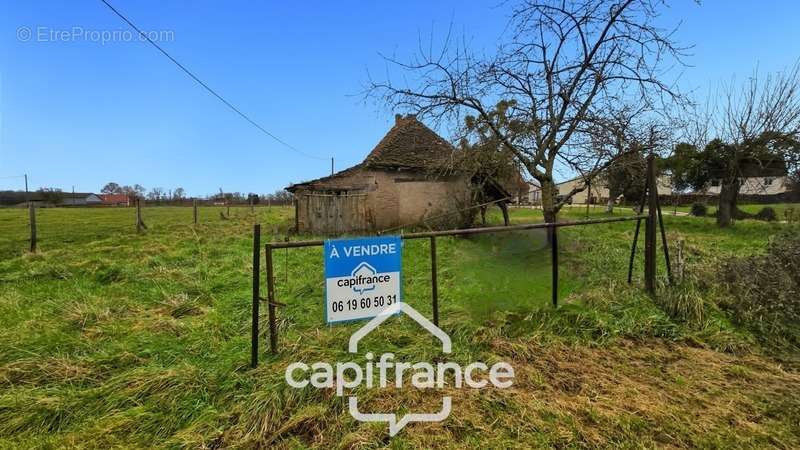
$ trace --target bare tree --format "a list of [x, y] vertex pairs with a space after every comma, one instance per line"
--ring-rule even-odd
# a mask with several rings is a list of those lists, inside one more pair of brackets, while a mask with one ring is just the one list
[[[530, 0], [519, 3], [513, 10], [509, 24], [510, 36], [493, 57], [477, 58], [463, 44], [455, 45], [449, 35], [440, 51], [422, 50], [409, 63], [386, 57], [389, 67], [400, 69], [409, 81], [400, 86], [389, 77], [384, 81], [369, 80], [365, 93], [396, 109], [403, 109], [438, 120], [459, 119], [465, 113], [472, 114], [486, 125], [496, 138], [542, 186], [542, 202], [545, 219], [554, 222], [557, 211], [584, 187], [580, 186], [557, 199], [553, 172], [558, 168], [581, 173], [588, 182], [623, 154], [606, 147], [599, 153], [590, 144], [592, 133], [602, 126], [602, 119], [643, 108], [650, 114], [683, 102], [683, 98], [666, 79], [674, 62], [680, 63], [685, 51], [673, 41], [672, 31], [658, 28], [654, 23], [662, 2], [655, 0]], [[493, 114], [499, 102], [507, 109], [506, 114]]]
[[800, 162], [800, 94], [800, 62], [790, 69], [761, 77], [757, 71], [742, 84], [731, 83], [722, 86], [716, 105], [709, 113], [713, 131], [720, 142], [717, 149], [714, 167], [714, 177], [721, 180], [717, 220], [718, 225], [725, 227], [730, 225], [737, 212], [737, 201], [742, 178], [750, 175], [747, 170], [777, 164], [795, 170]]
[[164, 197], [165, 199], [165, 194], [163, 188], [157, 187], [153, 187], [147, 195], [147, 199], [156, 202], [160, 202]]
[[143, 198], [144, 198], [146, 191], [145, 187], [139, 184], [135, 184], [132, 188], [134, 193], [136, 197]]
[[288, 191], [284, 189], [277, 189], [274, 193], [270, 194], [266, 194], [261, 197], [265, 198], [270, 204], [289, 205], [292, 203], [294, 196]]
[[[591, 148], [578, 152], [575, 158], [582, 157], [588, 161], [611, 161], [603, 171], [593, 177], [596, 183], [607, 186], [609, 194], [606, 211], [612, 213], [616, 199], [623, 194], [628, 198], [635, 197], [637, 201], [644, 192], [646, 176], [646, 155], [664, 151], [670, 148], [674, 130], [679, 128], [677, 121], [653, 120], [642, 119], [641, 115], [647, 113], [645, 105], [635, 109], [628, 107], [623, 108], [614, 115], [597, 119], [589, 123], [589, 144]], [[583, 175], [581, 162], [572, 165]], [[568, 149], [566, 158], [571, 157]]]

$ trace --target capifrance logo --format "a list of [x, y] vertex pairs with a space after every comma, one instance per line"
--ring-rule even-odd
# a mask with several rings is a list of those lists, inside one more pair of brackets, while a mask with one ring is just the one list
[[[482, 389], [491, 386], [502, 389], [513, 386], [514, 368], [506, 362], [498, 362], [490, 366], [483, 362], [472, 362], [464, 367], [457, 363], [440, 361], [435, 364], [426, 361], [414, 362], [396, 361], [394, 353], [386, 352], [377, 357], [370, 351], [364, 355], [366, 361], [363, 366], [354, 361], [338, 362], [334, 364], [323, 362], [308, 363], [300, 361], [289, 364], [285, 371], [285, 380], [290, 387], [301, 389], [311, 386], [320, 389], [334, 389], [337, 396], [344, 396], [345, 392], [361, 386], [370, 389], [386, 388], [393, 385], [397, 389], [407, 388], [406, 381], [415, 389], [442, 389], [448, 385], [447, 376], [452, 376], [452, 388]], [[436, 412], [409, 413], [401, 416], [390, 412], [363, 412], [359, 410], [357, 395], [348, 395], [348, 411], [355, 420], [366, 422], [386, 422], [389, 426], [389, 435], [394, 436], [410, 422], [437, 422], [445, 420], [450, 414], [452, 407], [452, 396], [442, 396], [440, 409]], [[414, 320], [441, 343], [442, 354], [452, 353], [452, 341], [445, 332], [428, 320], [406, 302], [399, 302], [388, 307], [349, 337], [348, 353], [357, 354], [359, 341], [395, 314], [402, 312]]]

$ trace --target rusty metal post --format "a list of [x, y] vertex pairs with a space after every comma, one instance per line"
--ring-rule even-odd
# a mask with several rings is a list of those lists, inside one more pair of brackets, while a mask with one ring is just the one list
[[[629, 285], [632, 281], [632, 276], [635, 256], [642, 219], [637, 219], [636, 224], [629, 261], [628, 274], [627, 281]], [[650, 173], [648, 167], [645, 179], [645, 184], [644, 189], [637, 214], [640, 215], [643, 213], [645, 204], [646, 204], [650, 187]]]
[[634, 234], [629, 262], [628, 275], [627, 280], [628, 284], [632, 283], [632, 278], [633, 268], [636, 250], [640, 230], [641, 226], [641, 220], [637, 220]]
[[648, 218], [646, 219], [645, 236], [645, 247], [644, 251], [645, 257], [645, 286], [646, 290], [649, 294], [654, 295], [656, 290], [656, 233], [657, 211], [658, 207], [657, 202], [657, 192], [655, 180], [654, 156], [650, 155], [647, 160], [648, 180]]
[[270, 349], [273, 354], [277, 353], [277, 332], [275, 295], [274, 290], [274, 279], [273, 256], [273, 249], [271, 244], [266, 244], [266, 271], [267, 275], [268, 301], [268, 314], [270, 338]]
[[551, 248], [551, 259], [552, 279], [551, 290], [553, 307], [558, 307], [558, 284], [559, 272], [558, 249], [558, 235], [556, 226], [552, 226], [548, 228], [550, 234]]
[[662, 240], [662, 244], [665, 260], [665, 262], [669, 283], [671, 285], [675, 284], [674, 283], [669, 254], [668, 242], [667, 241], [663, 219], [662, 211], [658, 195], [656, 195], [657, 208], [658, 220], [660, 228], [660, 232]]
[[251, 367], [255, 368], [258, 363], [259, 317], [260, 295], [260, 225], [255, 223], [253, 233], [253, 257], [252, 280], [252, 311], [251, 334]]
[[197, 202], [197, 198], [193, 199], [193, 224], [196, 225], [197, 225], [198, 221], [198, 215]]
[[436, 237], [431, 235], [430, 240], [431, 264], [431, 279], [432, 299], [433, 319], [433, 323], [438, 326], [439, 324], [438, 292], [437, 267]]
[[34, 203], [30, 202], [28, 203], [30, 226], [30, 252], [36, 252], [37, 248], [37, 237], [36, 216]]

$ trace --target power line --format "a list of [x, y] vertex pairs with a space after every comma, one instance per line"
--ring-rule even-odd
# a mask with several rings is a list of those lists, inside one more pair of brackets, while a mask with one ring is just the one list
[[99, 0], [104, 4], [114, 13], [131, 27], [144, 39], [155, 48], [176, 65], [185, 73], [210, 93], [232, 110], [259, 130], [279, 143], [301, 155], [314, 159], [325, 160], [329, 158], [316, 156], [305, 152], [289, 144], [267, 130], [244, 113], [210, 87], [179, 62], [140, 29], [130, 20], [105, 0]]

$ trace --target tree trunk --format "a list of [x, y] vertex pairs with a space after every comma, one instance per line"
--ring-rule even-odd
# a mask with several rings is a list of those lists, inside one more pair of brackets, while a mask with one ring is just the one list
[[543, 181], [541, 189], [541, 200], [544, 219], [546, 223], [554, 223], [556, 220], [556, 212], [555, 207], [557, 191], [555, 184], [551, 181]]
[[509, 226], [510, 222], [509, 217], [508, 205], [506, 203], [500, 202], [499, 206], [502, 212], [505, 226]]
[[615, 200], [613, 196], [609, 196], [607, 203], [606, 213], [613, 213], [614, 208], [615, 204]]
[[717, 216], [717, 224], [721, 227], [727, 227], [731, 225], [736, 213], [737, 207], [737, 201], [740, 185], [738, 178], [731, 180], [723, 180], [719, 197]]

